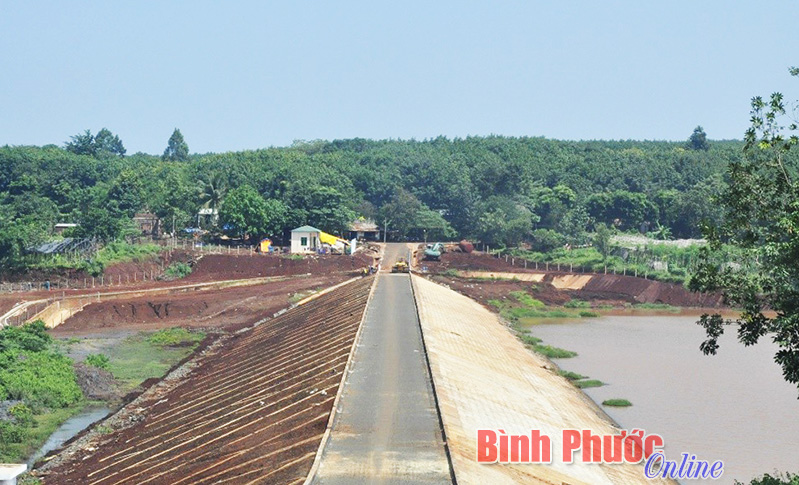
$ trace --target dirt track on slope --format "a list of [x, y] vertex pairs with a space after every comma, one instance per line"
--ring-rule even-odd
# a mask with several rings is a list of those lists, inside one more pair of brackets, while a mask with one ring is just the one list
[[324, 276], [298, 277], [258, 285], [230, 288], [219, 290], [201, 290], [164, 295], [117, 299], [91, 304], [51, 331], [56, 336], [72, 336], [83, 333], [114, 329], [127, 330], [154, 330], [173, 326], [212, 327], [224, 327], [228, 330], [233, 330], [250, 324], [285, 307], [302, 296], [339, 283], [349, 278], [348, 274], [333, 274]]
[[[718, 307], [722, 305], [722, 297], [718, 294], [692, 293], [681, 285], [662, 282], [629, 276], [606, 274], [575, 274], [580, 280], [575, 289], [557, 289], [552, 286], [552, 282], [568, 280], [569, 272], [544, 271], [539, 264], [539, 270], [521, 267], [483, 253], [465, 253], [451, 252], [443, 254], [441, 262], [425, 261], [419, 264], [427, 267], [429, 273], [438, 274], [449, 284], [460, 291], [483, 303], [499, 294], [500, 287], [507, 287], [508, 291], [519, 289], [535, 289], [537, 298], [549, 304], [560, 305], [572, 298], [613, 303], [659, 303], [683, 307]], [[545, 275], [541, 283], [523, 283], [499, 280], [490, 282], [449, 277], [443, 274], [448, 268], [460, 271], [478, 270], [497, 272], [507, 272]]]
[[88, 444], [77, 446], [56, 459], [52, 467], [42, 472], [46, 484], [133, 484], [268, 483], [273, 484], [301, 482], [309, 471], [327, 423], [342, 375], [366, 302], [372, 278], [366, 278], [333, 291], [246, 332], [233, 336], [218, 349], [198, 359], [196, 366], [173, 388], [160, 393], [153, 392], [124, 408], [120, 415], [103, 423], [107, 425], [115, 419], [130, 426], [108, 434], [95, 434]]

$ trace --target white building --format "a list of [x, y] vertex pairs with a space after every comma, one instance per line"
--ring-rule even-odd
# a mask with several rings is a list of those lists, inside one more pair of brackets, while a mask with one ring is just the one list
[[320, 238], [322, 231], [311, 226], [305, 226], [297, 227], [291, 231], [291, 240], [290, 253], [313, 253], [317, 251], [321, 245]]

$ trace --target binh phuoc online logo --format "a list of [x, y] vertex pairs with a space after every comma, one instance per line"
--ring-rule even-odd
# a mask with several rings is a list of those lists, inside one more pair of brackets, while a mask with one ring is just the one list
[[[682, 453], [680, 461], [666, 460], [663, 439], [659, 434], [646, 434], [643, 430], [635, 429], [631, 431], [621, 430], [619, 434], [609, 435], [594, 434], [591, 429], [563, 429], [561, 436], [560, 457], [563, 463], [571, 464], [577, 462], [592, 464], [635, 464], [644, 463], [643, 473], [648, 478], [697, 479], [718, 479], [723, 473], [724, 463], [720, 460], [711, 463], [688, 453]], [[508, 434], [502, 429], [478, 429], [477, 434], [477, 462], [486, 464], [495, 463], [528, 463], [551, 464], [554, 452], [553, 441], [550, 437], [539, 430], [531, 430], [526, 434]]]

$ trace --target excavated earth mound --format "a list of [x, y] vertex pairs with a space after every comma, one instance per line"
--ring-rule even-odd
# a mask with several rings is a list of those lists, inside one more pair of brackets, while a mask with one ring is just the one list
[[300, 277], [250, 286], [236, 287], [218, 290], [206, 290], [182, 292], [166, 295], [122, 298], [90, 304], [53, 330], [59, 335], [114, 328], [130, 330], [148, 330], [176, 326], [215, 327], [246, 326], [287, 306], [292, 298], [342, 282], [350, 277], [344, 273], [322, 276]]
[[159, 393], [145, 394], [122, 410], [129, 412], [128, 427], [107, 434], [95, 433], [92, 442], [68, 448], [40, 473], [46, 484], [169, 484], [174, 485], [216, 483], [237, 484], [280, 483], [301, 483], [308, 474], [323, 435], [351, 348], [365, 308], [373, 278], [366, 278], [342, 287], [233, 337], [216, 350], [200, 358], [176, 386]]
[[[418, 263], [434, 274], [442, 274], [450, 268], [461, 272], [480, 271], [506, 275], [507, 273], [543, 275], [537, 291], [541, 293], [540, 299], [547, 303], [558, 304], [570, 297], [592, 300], [612, 301], [636, 303], [660, 303], [683, 307], [717, 307], [723, 305], [722, 296], [718, 294], [692, 293], [681, 285], [622, 275], [559, 272], [555, 271], [544, 271], [540, 264], [539, 270], [512, 265], [503, 259], [492, 257], [483, 253], [463, 253], [452, 252], [444, 254], [440, 262], [426, 261]], [[465, 292], [480, 302], [486, 299], [480, 295], [480, 287], [491, 286], [477, 282]], [[569, 297], [556, 297], [558, 292]]]
[[182, 281], [191, 282], [250, 278], [255, 277], [292, 275], [309, 273], [314, 274], [326, 274], [334, 272], [355, 272], [372, 264], [373, 260], [371, 255], [359, 252], [352, 256], [338, 255], [308, 255], [300, 259], [275, 255], [264, 255], [260, 254], [239, 256], [218, 254], [205, 255], [197, 261], [191, 274]]

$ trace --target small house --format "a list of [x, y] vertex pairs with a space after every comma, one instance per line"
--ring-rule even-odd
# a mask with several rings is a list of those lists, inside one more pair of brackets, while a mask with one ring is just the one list
[[312, 253], [317, 252], [321, 245], [320, 236], [323, 231], [308, 225], [296, 228], [291, 231], [291, 240], [290, 253]]
[[379, 241], [380, 237], [380, 231], [378, 225], [372, 220], [361, 217], [361, 218], [351, 222], [348, 227], [348, 236], [350, 239], [354, 239], [370, 241]]

